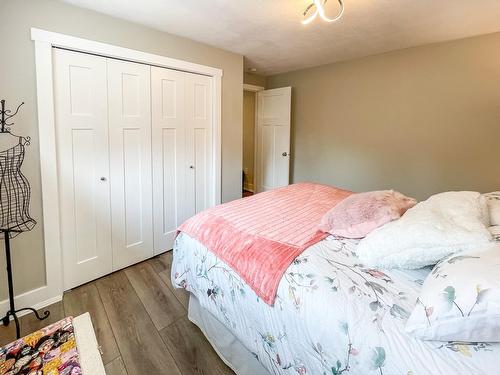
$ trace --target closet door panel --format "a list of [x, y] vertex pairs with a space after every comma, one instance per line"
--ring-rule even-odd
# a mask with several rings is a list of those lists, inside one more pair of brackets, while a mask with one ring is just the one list
[[123, 191], [124, 195], [123, 204], [120, 209], [125, 219], [125, 246], [128, 248], [142, 243], [143, 239], [143, 230], [142, 199], [142, 188], [144, 184], [142, 177], [141, 154], [141, 138], [140, 129], [122, 129], [122, 153], [123, 163], [121, 172], [123, 176]]
[[190, 216], [195, 214], [213, 205], [213, 183], [212, 179], [213, 171], [212, 106], [212, 82], [211, 78], [200, 75], [185, 73], [186, 77], [186, 127], [188, 168], [187, 187], [187, 211]]
[[172, 248], [177, 227], [188, 217], [185, 207], [186, 194], [185, 183], [186, 168], [185, 149], [185, 74], [181, 72], [152, 66], [151, 70], [152, 94], [152, 144], [153, 166], [153, 189], [154, 245], [155, 255]]
[[209, 145], [208, 146], [209, 139], [207, 139], [208, 134], [206, 128], [196, 128], [193, 130], [194, 136], [193, 142], [194, 148], [193, 153], [195, 169], [194, 172], [194, 194], [195, 212], [197, 213], [209, 207], [207, 190], [208, 184], [208, 175], [209, 165], [207, 165], [210, 156], [207, 149]]
[[61, 236], [63, 255], [63, 265], [64, 289], [66, 290], [100, 277], [112, 271], [110, 198], [109, 186], [106, 180], [109, 175], [107, 94], [106, 75], [106, 62], [104, 58], [68, 51], [55, 49], [53, 53], [54, 61], [54, 88], [59, 194], [60, 198]]
[[110, 154], [113, 263], [114, 271], [145, 259], [153, 255], [152, 200], [151, 145], [150, 66], [115, 60], [107, 59], [108, 79], [109, 128], [110, 136], [109, 150]]

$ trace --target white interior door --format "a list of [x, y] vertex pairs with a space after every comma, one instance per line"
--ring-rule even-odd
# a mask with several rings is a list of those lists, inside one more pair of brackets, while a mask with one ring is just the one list
[[154, 236], [154, 252], [157, 254], [173, 248], [174, 237], [177, 229], [188, 216], [185, 206], [186, 192], [185, 186], [186, 170], [185, 147], [185, 73], [157, 67], [151, 67], [152, 113], [152, 139], [153, 171], [153, 199], [155, 203], [153, 208]]
[[186, 169], [187, 173], [186, 182], [186, 210], [187, 218], [213, 205], [214, 188], [213, 177], [213, 142], [212, 119], [212, 81], [209, 77], [190, 73], [185, 73], [185, 81], [186, 155], [186, 160], [187, 164]]
[[153, 255], [152, 200], [151, 143], [150, 70], [150, 66], [117, 60], [107, 59], [108, 79], [109, 136], [111, 199], [112, 222], [113, 270], [122, 268], [145, 259]]
[[257, 92], [257, 119], [256, 140], [255, 163], [255, 177], [256, 191], [260, 192], [288, 185], [289, 181], [290, 147], [290, 125], [291, 103], [291, 87], [286, 87], [269, 90], [265, 90]]
[[112, 271], [110, 198], [109, 184], [108, 133], [106, 58], [63, 50], [53, 49], [56, 140], [58, 167], [58, 180], [60, 200], [61, 238], [63, 257], [63, 266], [64, 289], [66, 290], [95, 279]]

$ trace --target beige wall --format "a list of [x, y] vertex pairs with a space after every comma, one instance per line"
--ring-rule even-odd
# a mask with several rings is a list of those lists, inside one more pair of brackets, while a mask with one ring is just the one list
[[255, 92], [244, 91], [243, 104], [243, 169], [245, 172], [245, 180], [244, 182], [245, 188], [253, 189], [254, 177], [254, 142], [255, 120]]
[[266, 77], [256, 74], [245, 72], [244, 75], [244, 82], [245, 84], [249, 84], [257, 86], [266, 87]]
[[268, 77], [267, 88], [292, 86], [292, 129], [293, 181], [315, 181], [332, 184], [357, 191], [376, 189], [393, 188], [421, 199], [440, 191], [460, 189], [487, 191], [500, 190], [500, 33], [420, 47]]
[[[242, 109], [243, 57], [238, 55], [185, 39], [160, 32], [135, 24], [71, 6], [60, 2], [45, 0], [0, 0], [0, 13], [2, 17], [0, 24], [0, 35], [2, 35], [2, 55], [0, 65], [0, 82], [1, 96], [11, 105], [22, 101], [26, 103], [16, 121], [13, 132], [32, 137], [32, 144], [28, 148], [23, 170], [32, 185], [31, 213], [39, 223], [32, 232], [20, 235], [12, 241], [16, 292], [21, 293], [45, 284], [44, 273], [45, 266], [43, 243], [37, 117], [34, 54], [34, 48], [30, 36], [30, 27], [35, 27], [157, 54], [221, 68], [224, 72], [222, 87], [222, 193], [224, 202], [241, 196], [242, 134]], [[0, 300], [7, 297], [3, 249], [0, 249]]]

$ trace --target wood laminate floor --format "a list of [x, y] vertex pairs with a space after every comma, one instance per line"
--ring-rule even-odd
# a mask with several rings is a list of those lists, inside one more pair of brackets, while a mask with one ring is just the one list
[[254, 195], [254, 193], [250, 191], [244, 190], [243, 189], [242, 196], [243, 197], [248, 197]]
[[[101, 347], [103, 360], [108, 375], [142, 375], [171, 374], [175, 375], [210, 374], [222, 375], [234, 374], [217, 355], [198, 327], [191, 323], [187, 317], [188, 295], [185, 291], [173, 288], [170, 281], [170, 275], [172, 260], [172, 251], [161, 255], [99, 279], [65, 293], [62, 301], [48, 307], [51, 316], [45, 321], [39, 321], [31, 314], [21, 318], [23, 336], [70, 315], [76, 316], [88, 311], [90, 313], [98, 341]], [[7, 327], [0, 326], [0, 347], [15, 339], [15, 326], [11, 324]]]

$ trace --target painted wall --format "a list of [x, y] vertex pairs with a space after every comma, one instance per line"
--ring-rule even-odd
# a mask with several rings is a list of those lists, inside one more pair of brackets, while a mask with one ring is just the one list
[[254, 149], [255, 135], [254, 137], [255, 129], [255, 92], [244, 91], [243, 102], [243, 169], [245, 174], [244, 185], [244, 189], [253, 190], [254, 176]]
[[261, 75], [245, 72], [244, 75], [244, 82], [245, 84], [249, 84], [257, 86], [266, 87], [266, 77]]
[[[32, 187], [31, 214], [39, 223], [32, 232], [22, 234], [12, 241], [15, 278], [15, 289], [17, 294], [34, 289], [45, 284], [45, 262], [44, 258], [38, 138], [34, 52], [34, 45], [30, 38], [30, 28], [35, 27], [80, 37], [220, 68], [224, 71], [222, 83], [222, 194], [224, 202], [241, 197], [242, 133], [242, 109], [243, 57], [238, 55], [111, 17], [71, 6], [57, 1], [45, 0], [0, 0], [2, 47], [3, 54], [0, 65], [0, 97], [6, 99], [10, 105], [23, 101], [26, 103], [17, 119], [13, 132], [32, 137], [32, 144], [28, 148], [23, 171], [30, 181]], [[0, 301], [7, 296], [4, 266], [4, 250], [0, 249]]]
[[485, 192], [500, 189], [500, 50], [500, 33], [414, 48], [267, 77], [267, 89], [292, 85], [292, 181], [316, 181], [358, 191], [393, 188], [422, 200], [434, 193], [449, 190], [473, 190]]

